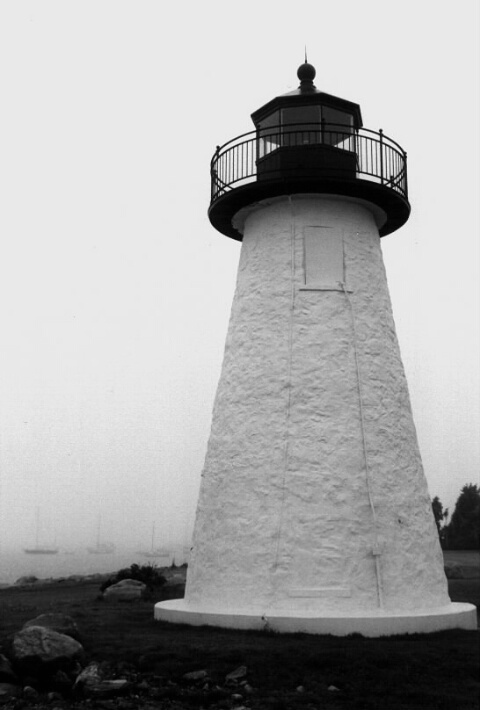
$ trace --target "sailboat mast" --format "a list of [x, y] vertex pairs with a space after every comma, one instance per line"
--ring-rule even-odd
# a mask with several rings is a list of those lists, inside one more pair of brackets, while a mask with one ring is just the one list
[[36, 541], [35, 545], [37, 549], [39, 546], [39, 508], [37, 505], [36, 510]]

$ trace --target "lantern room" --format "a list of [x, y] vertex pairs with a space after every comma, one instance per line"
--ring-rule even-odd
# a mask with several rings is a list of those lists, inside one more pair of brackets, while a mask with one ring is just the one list
[[[260, 139], [261, 152], [267, 152], [269, 147], [261, 138], [270, 135], [274, 129], [278, 129], [281, 144], [290, 144], [289, 137], [292, 126], [304, 126], [304, 133], [301, 143], [321, 143], [327, 145], [336, 145], [362, 126], [362, 119], [359, 105], [317, 90], [313, 82], [316, 72], [315, 68], [306, 62], [296, 71], [301, 83], [297, 90], [275, 98], [254, 112], [251, 116]], [[336, 132], [330, 130], [326, 131], [326, 126], [339, 128]]]
[[314, 84], [315, 68], [305, 61], [296, 72], [300, 82], [298, 89], [274, 98], [251, 114], [256, 131], [239, 136], [218, 148], [211, 162], [212, 196], [209, 212], [210, 222], [222, 233], [235, 239], [242, 239], [241, 223], [234, 216], [242, 209], [261, 200], [284, 195], [322, 193], [360, 200], [372, 208], [381, 237], [405, 224], [410, 212], [407, 190], [406, 154], [398, 144], [383, 133], [363, 128], [360, 105], [318, 90]]
[[259, 180], [281, 178], [291, 172], [297, 177], [316, 174], [336, 178], [355, 177], [357, 164], [355, 146], [356, 131], [362, 127], [360, 108], [357, 104], [318, 91], [314, 84], [315, 68], [306, 62], [298, 68], [297, 75], [301, 82], [297, 90], [275, 98], [251, 115], [256, 128], [258, 140], [257, 173]]

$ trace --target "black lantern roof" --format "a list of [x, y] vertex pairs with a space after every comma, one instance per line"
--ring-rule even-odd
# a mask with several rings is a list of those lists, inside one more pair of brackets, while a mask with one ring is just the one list
[[283, 94], [274, 98], [251, 114], [251, 118], [256, 126], [267, 116], [279, 109], [299, 106], [314, 105], [323, 105], [351, 115], [353, 118], [353, 124], [356, 129], [363, 127], [361, 112], [359, 104], [346, 100], [318, 90], [313, 82], [316, 74], [316, 69], [306, 61], [298, 68], [297, 75], [300, 80], [298, 88], [293, 91]]

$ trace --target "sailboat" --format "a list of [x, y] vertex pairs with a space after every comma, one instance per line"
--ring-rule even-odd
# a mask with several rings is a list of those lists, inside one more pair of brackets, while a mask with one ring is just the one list
[[146, 557], [152, 558], [165, 557], [170, 556], [170, 551], [165, 548], [159, 547], [155, 548], [155, 523], [153, 523], [152, 528], [151, 547], [149, 551], [140, 551], [139, 554]]
[[39, 545], [39, 536], [40, 518], [39, 509], [37, 506], [36, 511], [36, 539], [34, 547], [24, 548], [24, 552], [27, 554], [39, 554], [46, 555], [57, 554], [59, 551], [58, 547], [54, 546]]
[[101, 520], [99, 516], [97, 531], [97, 538], [95, 546], [87, 547], [87, 552], [91, 554], [113, 554], [116, 548], [114, 544], [110, 542], [101, 542], [100, 532], [101, 526]]

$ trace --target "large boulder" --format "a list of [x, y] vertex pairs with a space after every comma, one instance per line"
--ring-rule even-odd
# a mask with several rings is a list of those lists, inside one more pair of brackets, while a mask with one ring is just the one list
[[50, 629], [64, 635], [68, 636], [80, 642], [80, 636], [78, 628], [73, 618], [67, 615], [59, 613], [47, 613], [39, 616], [26, 622], [23, 626], [24, 629], [33, 626], [39, 626]]
[[83, 647], [78, 641], [66, 635], [42, 626], [29, 626], [16, 633], [13, 639], [11, 656], [14, 666], [22, 670], [36, 674], [43, 671], [54, 671], [60, 669], [71, 669], [83, 655]]
[[119, 601], [134, 601], [142, 598], [145, 594], [147, 588], [145, 584], [140, 581], [132, 579], [125, 579], [106, 588], [103, 594], [104, 599]]

